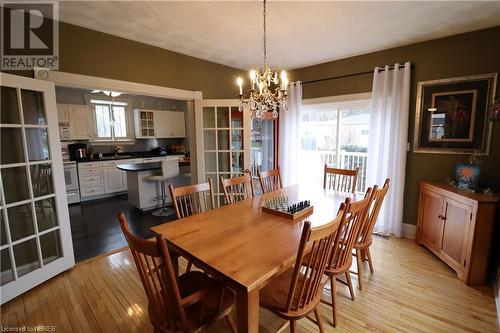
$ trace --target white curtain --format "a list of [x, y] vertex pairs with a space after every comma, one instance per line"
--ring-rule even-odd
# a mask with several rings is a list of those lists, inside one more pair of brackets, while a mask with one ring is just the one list
[[386, 178], [391, 179], [389, 192], [386, 197], [374, 231], [386, 235], [393, 234], [397, 237], [401, 237], [403, 222], [403, 203], [405, 176], [406, 154], [407, 148], [409, 108], [410, 80], [410, 70], [411, 66], [408, 61], [400, 68], [399, 64], [395, 64], [393, 70], [388, 67], [382, 68], [375, 68], [374, 73], [372, 92], [372, 101], [369, 136], [367, 176], [367, 183], [370, 187], [376, 184], [382, 186]]
[[279, 119], [279, 131], [278, 156], [279, 164], [283, 186], [287, 186], [297, 184], [298, 176], [298, 162], [300, 139], [299, 134], [300, 118], [302, 102], [302, 90], [301, 81], [291, 82], [289, 86], [288, 97], [288, 110], [284, 112], [280, 112]]

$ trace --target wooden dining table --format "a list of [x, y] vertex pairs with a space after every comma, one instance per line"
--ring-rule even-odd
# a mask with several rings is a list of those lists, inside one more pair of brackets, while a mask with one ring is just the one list
[[276, 191], [171, 222], [152, 227], [151, 230], [164, 236], [174, 251], [184, 257], [191, 259], [195, 265], [204, 269], [222, 279], [236, 292], [238, 333], [259, 332], [259, 292], [269, 281], [292, 265], [296, 257], [304, 221], [295, 221], [266, 212], [262, 212], [261, 208], [269, 198], [284, 195], [292, 203], [304, 200], [310, 200], [314, 212], [305, 218], [313, 227], [325, 224], [334, 219], [341, 203], [348, 197], [358, 201], [363, 195], [343, 192], [338, 192], [296, 185]]

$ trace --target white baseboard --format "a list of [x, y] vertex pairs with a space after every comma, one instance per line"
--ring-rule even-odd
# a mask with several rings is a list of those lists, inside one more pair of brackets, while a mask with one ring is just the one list
[[416, 239], [416, 236], [417, 226], [412, 224], [403, 223], [402, 228], [402, 237], [410, 239]]

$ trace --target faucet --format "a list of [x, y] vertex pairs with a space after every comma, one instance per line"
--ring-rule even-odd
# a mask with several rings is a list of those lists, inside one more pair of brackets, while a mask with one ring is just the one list
[[115, 157], [124, 152], [124, 146], [120, 145], [115, 145], [113, 149], [113, 152]]

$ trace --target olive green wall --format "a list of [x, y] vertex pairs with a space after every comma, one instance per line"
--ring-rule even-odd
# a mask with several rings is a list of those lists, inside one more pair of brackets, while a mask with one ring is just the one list
[[[375, 67], [410, 61], [415, 66], [411, 73], [411, 88], [409, 134], [409, 141], [412, 143], [415, 113], [415, 103], [417, 83], [421, 81], [500, 71], [500, 27], [487, 29], [386, 50], [303, 68], [291, 71], [290, 76], [291, 80], [305, 81], [352, 73], [371, 71]], [[442, 181], [453, 175], [454, 167], [457, 162], [463, 162], [468, 160], [468, 156], [464, 155], [438, 154], [425, 154], [408, 152], [404, 204], [404, 223], [416, 224], [418, 203], [419, 181], [424, 180]], [[372, 74], [308, 84], [303, 86], [303, 98], [310, 98], [358, 93], [371, 91], [372, 85]], [[500, 191], [500, 121], [494, 124], [490, 156], [484, 158], [481, 181]], [[497, 95], [500, 95], [500, 87], [497, 83]]]
[[235, 79], [242, 74], [240, 70], [144, 44], [130, 40], [61, 22], [60, 27], [60, 71], [149, 84], [181, 89], [203, 91], [203, 98], [236, 98], [237, 90]]

